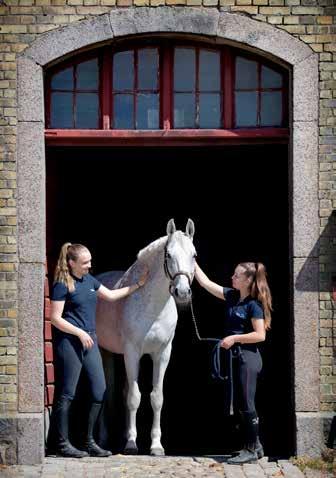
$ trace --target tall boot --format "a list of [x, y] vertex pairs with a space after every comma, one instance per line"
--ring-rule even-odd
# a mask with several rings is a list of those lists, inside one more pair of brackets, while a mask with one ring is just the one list
[[89, 413], [88, 422], [88, 430], [86, 442], [86, 449], [90, 456], [99, 457], [107, 457], [112, 455], [111, 451], [105, 450], [98, 446], [94, 439], [93, 433], [95, 425], [101, 409], [102, 404], [97, 402], [93, 402], [90, 409]]
[[53, 423], [55, 427], [56, 434], [55, 447], [55, 453], [60, 456], [74, 458], [80, 458], [88, 456], [87, 452], [76, 449], [70, 442], [68, 436], [69, 412], [71, 404], [71, 400], [64, 397], [60, 397], [54, 406], [53, 415]]
[[[255, 412], [244, 412], [243, 415], [245, 433], [246, 441], [245, 440], [246, 445], [244, 449], [240, 451], [239, 455], [235, 457], [228, 460], [227, 463], [232, 464], [238, 464], [253, 463], [257, 462], [258, 458], [257, 452], [258, 446], [258, 428], [259, 420]], [[260, 447], [261, 445], [259, 440]]]

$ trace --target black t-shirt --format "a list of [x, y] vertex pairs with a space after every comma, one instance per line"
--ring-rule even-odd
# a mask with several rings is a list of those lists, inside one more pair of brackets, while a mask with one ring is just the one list
[[75, 290], [70, 293], [65, 284], [58, 282], [54, 283], [51, 295], [51, 300], [56, 301], [65, 301], [62, 317], [72, 324], [86, 331], [94, 332], [96, 328], [96, 319], [95, 315], [96, 311], [97, 295], [97, 291], [101, 285], [99, 281], [89, 274], [88, 274], [79, 279], [73, 276], [75, 283]]
[[239, 291], [231, 288], [225, 288], [224, 286], [223, 291], [225, 299], [225, 335], [238, 335], [253, 332], [253, 328], [251, 319], [264, 319], [264, 315], [262, 306], [260, 302], [250, 296], [248, 296], [241, 301]]

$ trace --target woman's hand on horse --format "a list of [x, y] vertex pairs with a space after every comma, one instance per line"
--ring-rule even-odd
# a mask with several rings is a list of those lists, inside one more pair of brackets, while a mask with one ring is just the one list
[[235, 336], [233, 335], [226, 337], [221, 341], [221, 347], [228, 349], [232, 347], [235, 343]]
[[149, 272], [149, 270], [147, 266], [146, 266], [144, 271], [142, 273], [140, 277], [137, 282], [137, 284], [141, 287], [145, 284], [148, 278]]
[[78, 339], [79, 338], [82, 344], [84, 349], [90, 349], [94, 345], [94, 341], [93, 340], [89, 334], [83, 330], [82, 329], [78, 335]]

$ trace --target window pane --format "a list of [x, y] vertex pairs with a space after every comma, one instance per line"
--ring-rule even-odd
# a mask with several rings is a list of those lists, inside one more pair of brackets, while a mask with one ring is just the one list
[[76, 87], [79, 89], [83, 89], [98, 90], [98, 59], [94, 59], [78, 64], [77, 69], [77, 82]]
[[52, 128], [73, 128], [73, 108], [72, 110], [73, 102], [73, 93], [51, 93], [51, 103], [50, 126]]
[[174, 128], [195, 128], [195, 94], [174, 94]]
[[174, 91], [195, 91], [195, 50], [191, 49], [175, 48], [174, 65]]
[[137, 106], [136, 129], [159, 129], [159, 103], [157, 94], [139, 94], [137, 97]]
[[248, 60], [242, 57], [236, 57], [236, 80], [235, 89], [253, 89], [257, 88], [257, 63], [254, 61]]
[[199, 60], [199, 87], [200, 91], [204, 90], [211, 91], [218, 91], [220, 88], [220, 57], [219, 52], [214, 52], [203, 50], [201, 50]]
[[114, 113], [114, 129], [134, 129], [133, 112], [133, 95], [127, 94], [119, 94], [114, 96], [114, 103], [113, 107]]
[[51, 84], [51, 88], [54, 89], [73, 90], [74, 88], [73, 75], [73, 67], [70, 67], [57, 73], [52, 77]]
[[257, 92], [236, 92], [235, 97], [236, 123], [236, 127], [253, 126], [257, 126]]
[[279, 73], [265, 66], [262, 66], [261, 75], [261, 84], [262, 88], [281, 88], [282, 86], [282, 75]]
[[98, 128], [98, 94], [90, 93], [81, 93], [76, 95], [76, 119], [75, 128]]
[[280, 126], [282, 119], [282, 96], [281, 92], [265, 92], [261, 94], [261, 126]]
[[199, 115], [200, 113], [199, 124], [200, 128], [218, 128], [221, 126], [220, 121], [220, 94], [200, 94], [199, 99]]
[[138, 52], [138, 89], [158, 89], [158, 77], [159, 57], [157, 49], [143, 49]]
[[113, 62], [113, 89], [116, 90], [134, 90], [134, 71], [133, 50], [131, 51], [119, 52], [114, 55]]

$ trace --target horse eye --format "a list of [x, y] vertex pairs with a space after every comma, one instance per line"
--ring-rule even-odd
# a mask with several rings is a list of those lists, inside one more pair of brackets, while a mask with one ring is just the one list
[[194, 253], [193, 258], [196, 259], [197, 257], [197, 253]]

